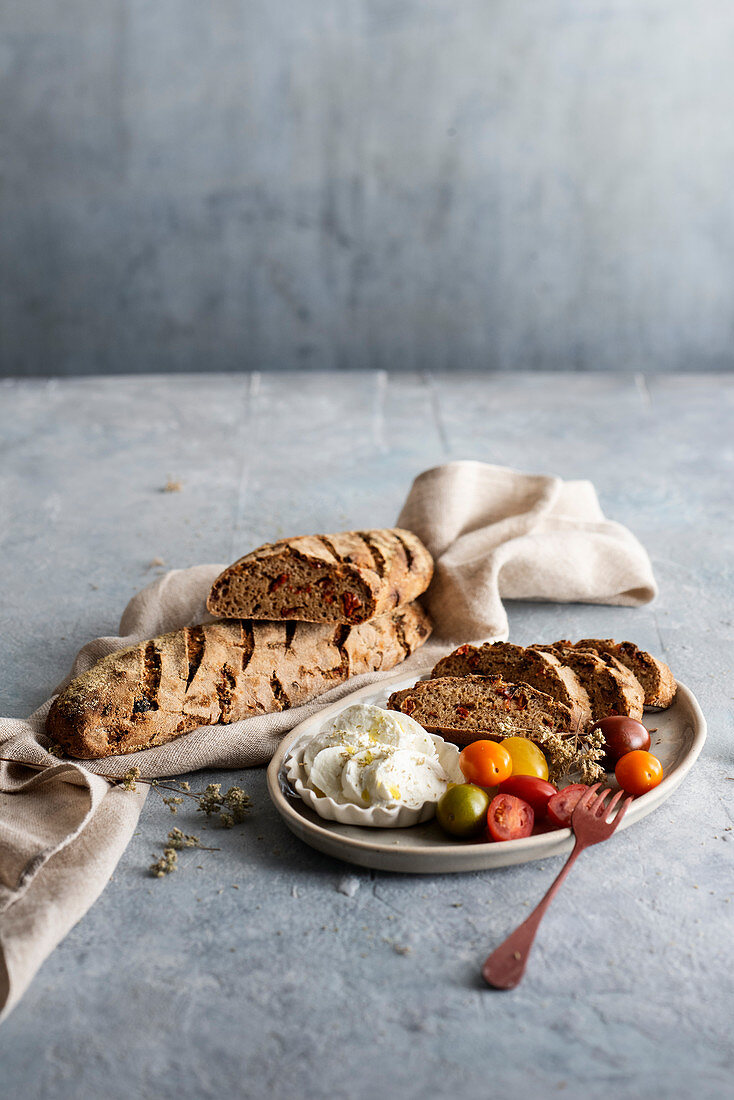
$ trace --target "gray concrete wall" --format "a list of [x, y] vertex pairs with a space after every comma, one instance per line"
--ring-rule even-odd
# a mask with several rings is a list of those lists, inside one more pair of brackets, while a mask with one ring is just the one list
[[734, 310], [734, 4], [723, 0], [356, 0], [3, 0], [0, 16], [0, 371], [11, 374], [294, 368], [505, 368], [677, 370], [731, 368]]

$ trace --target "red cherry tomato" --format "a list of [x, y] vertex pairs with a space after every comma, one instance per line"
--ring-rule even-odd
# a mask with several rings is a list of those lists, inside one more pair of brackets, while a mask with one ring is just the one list
[[616, 764], [615, 773], [616, 780], [626, 793], [633, 795], [640, 795], [656, 787], [661, 781], [663, 777], [663, 768], [657, 757], [645, 750], [636, 750], [623, 755]]
[[506, 793], [522, 799], [532, 807], [537, 821], [545, 816], [549, 800], [557, 793], [557, 788], [551, 783], [536, 776], [522, 775], [513, 775], [499, 785], [499, 793]]
[[487, 814], [487, 823], [491, 837], [496, 841], [505, 841], [529, 836], [532, 832], [534, 821], [534, 814], [532, 806], [527, 802], [510, 794], [500, 793], [491, 801]]
[[581, 797], [589, 788], [582, 784], [572, 784], [557, 792], [547, 803], [547, 817], [557, 827], [561, 828], [570, 827], [572, 814]]
[[509, 752], [499, 743], [489, 740], [477, 740], [466, 746], [460, 754], [459, 761], [461, 770], [468, 783], [483, 787], [494, 787], [512, 774], [512, 758]]

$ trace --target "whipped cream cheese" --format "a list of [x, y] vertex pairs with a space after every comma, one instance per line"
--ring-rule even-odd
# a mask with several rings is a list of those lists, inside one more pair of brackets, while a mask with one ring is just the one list
[[457, 763], [455, 775], [449, 775], [439, 760], [435, 740], [410, 716], [369, 705], [354, 704], [337, 716], [306, 745], [303, 757], [308, 786], [319, 796], [328, 796], [339, 804], [350, 803], [362, 807], [403, 805], [415, 809], [430, 801], [438, 801], [451, 780], [462, 781]]

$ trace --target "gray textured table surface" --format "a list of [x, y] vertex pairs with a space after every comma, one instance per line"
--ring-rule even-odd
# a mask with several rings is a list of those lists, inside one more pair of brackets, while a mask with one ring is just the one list
[[[658, 601], [641, 610], [515, 603], [510, 608], [511, 636], [520, 642], [563, 635], [629, 636], [662, 655], [698, 695], [709, 721], [709, 739], [700, 762], [677, 793], [655, 814], [582, 860], [546, 919], [525, 983], [512, 994], [491, 993], [477, 979], [478, 964], [539, 898], [561, 864], [555, 859], [492, 873], [417, 878], [366, 872], [330, 860], [295, 841], [270, 807], [261, 770], [236, 775], [254, 798], [255, 812], [244, 827], [216, 834], [221, 853], [192, 854], [178, 873], [160, 881], [147, 877], [147, 864], [173, 822], [156, 795], [149, 797], [135, 837], [103, 896], [54, 953], [0, 1033], [1, 1094], [27, 1098], [205, 1097], [536, 1096], [722, 1097], [730, 1094], [734, 995], [732, 751], [734, 376], [541, 375], [421, 377], [377, 374], [120, 378], [0, 383], [2, 558], [0, 679], [3, 713], [25, 715], [48, 695], [86, 639], [114, 632], [126, 600], [161, 569], [227, 559], [276, 534], [391, 523], [415, 473], [448, 458], [469, 457], [594, 481], [607, 515], [631, 526], [650, 550], [661, 590]], [[161, 492], [168, 479], [180, 480], [181, 492]]]

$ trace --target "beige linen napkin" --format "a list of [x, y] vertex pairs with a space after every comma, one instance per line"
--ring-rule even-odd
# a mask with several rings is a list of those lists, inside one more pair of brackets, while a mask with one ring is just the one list
[[[397, 523], [418, 533], [436, 559], [436, 576], [424, 600], [436, 624], [434, 638], [395, 672], [366, 674], [339, 686], [304, 707], [226, 725], [203, 727], [166, 745], [122, 757], [83, 763], [61, 762], [48, 753], [44, 725], [51, 699], [26, 720], [0, 718], [0, 756], [31, 763], [52, 765], [42, 773], [19, 764], [0, 762], [0, 1020], [23, 994], [43, 960], [99, 896], [134, 831], [146, 791], [129, 792], [109, 785], [102, 775], [121, 776], [134, 765], [148, 778], [179, 774], [206, 767], [238, 768], [266, 763], [285, 732], [322, 707], [368, 683], [393, 675], [420, 674], [455, 642], [507, 637], [508, 624], [501, 597], [638, 605], [653, 598], [656, 591], [648, 555], [627, 529], [605, 519], [589, 482], [566, 482], [472, 462], [456, 462], [425, 472], [416, 479]], [[222, 565], [202, 565], [169, 573], [134, 597], [122, 616], [119, 636], [95, 639], [79, 651], [68, 680], [89, 668], [102, 656], [151, 636], [210, 619], [205, 610], [206, 595]]]
[[426, 471], [416, 478], [397, 523], [417, 534], [433, 554], [436, 565], [434, 580], [424, 602], [444, 640], [463, 640], [474, 637], [507, 638], [508, 622], [501, 598], [638, 606], [655, 598], [657, 589], [647, 553], [629, 530], [604, 518], [592, 483], [524, 474], [507, 468], [468, 461], [458, 461]]

